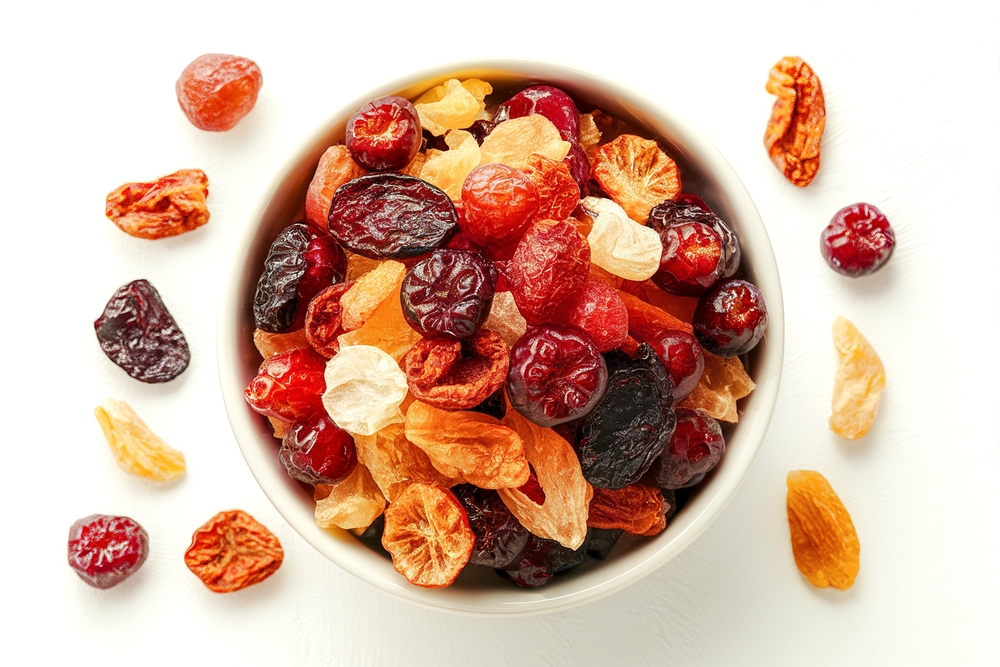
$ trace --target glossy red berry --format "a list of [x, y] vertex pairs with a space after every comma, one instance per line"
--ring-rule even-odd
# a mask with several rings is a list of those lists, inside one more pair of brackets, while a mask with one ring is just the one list
[[729, 357], [741, 355], [753, 349], [764, 336], [768, 320], [763, 296], [758, 288], [748, 281], [732, 279], [718, 283], [702, 295], [695, 310], [692, 323], [695, 335], [704, 349], [718, 356]]
[[285, 435], [279, 453], [279, 460], [289, 476], [310, 485], [323, 484], [333, 484], [343, 479], [353, 471], [357, 461], [355, 443], [351, 435], [337, 426], [322, 410], [294, 425]]
[[386, 96], [369, 101], [347, 121], [345, 144], [355, 161], [370, 170], [377, 171], [400, 169], [409, 164], [420, 149], [422, 135], [418, 114], [412, 103], [400, 96]]
[[518, 169], [502, 164], [486, 164], [473, 169], [465, 179], [462, 189], [463, 216], [458, 220], [462, 230], [474, 243], [483, 246], [498, 246], [515, 243], [536, 216], [540, 206], [538, 190], [532, 181]]
[[68, 544], [68, 563], [85, 582], [99, 589], [111, 588], [135, 573], [144, 562], [148, 554], [148, 534], [138, 523], [128, 517], [94, 514], [76, 521], [70, 529]]
[[725, 444], [720, 426], [716, 420], [702, 411], [686, 408], [676, 408], [677, 423], [672, 437], [663, 450], [660, 460], [660, 467], [656, 474], [657, 485], [665, 489], [678, 489], [692, 486], [700, 482], [720, 461], [725, 451]]
[[667, 330], [657, 334], [648, 341], [659, 359], [666, 369], [674, 386], [673, 393], [674, 404], [678, 402], [694, 391], [704, 371], [705, 359], [701, 346], [693, 335], [681, 330]]
[[872, 273], [880, 268], [889, 260], [895, 245], [895, 235], [886, 217], [877, 207], [864, 203], [859, 203], [840, 210], [822, 233], [820, 246], [822, 255], [834, 271], [850, 277], [859, 277]]

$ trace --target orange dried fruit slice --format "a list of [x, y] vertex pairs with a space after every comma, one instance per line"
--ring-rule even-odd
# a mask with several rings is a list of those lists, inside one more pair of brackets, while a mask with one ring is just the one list
[[852, 586], [859, 571], [860, 544], [853, 523], [847, 510], [825, 477], [818, 472], [798, 469], [789, 473], [787, 477], [787, 510], [793, 554], [798, 568], [810, 583], [817, 588], [834, 587], [845, 591]]
[[363, 167], [355, 162], [345, 145], [336, 145], [328, 148], [321, 157], [306, 195], [305, 214], [308, 223], [326, 233], [328, 223], [327, 218], [333, 195], [336, 189], [348, 181], [367, 173]]
[[345, 251], [347, 258], [347, 269], [344, 282], [355, 281], [362, 276], [370, 272], [388, 260], [374, 259], [355, 254], [349, 251]]
[[383, 513], [386, 503], [384, 496], [365, 466], [359, 462], [349, 476], [334, 485], [320, 484], [314, 488], [314, 497], [316, 504], [314, 515], [317, 525], [323, 528], [337, 527], [347, 530], [366, 529]]
[[877, 353], [853, 323], [842, 317], [838, 317], [833, 324], [833, 339], [840, 359], [835, 377], [832, 404], [832, 412], [829, 422], [830, 428], [837, 434], [852, 439], [860, 438], [867, 433], [875, 419], [885, 382], [885, 369]]
[[434, 468], [427, 454], [406, 439], [403, 424], [392, 424], [369, 436], [358, 435], [354, 437], [358, 459], [368, 470], [384, 496], [391, 502], [410, 484], [420, 482], [445, 487], [453, 486], [457, 481], [447, 477]]
[[407, 268], [400, 262], [390, 260], [379, 263], [366, 273], [357, 278], [353, 287], [343, 294], [340, 301], [342, 312], [342, 326], [345, 331], [352, 331], [360, 327], [384, 300], [399, 289]]
[[106, 439], [119, 466], [131, 474], [158, 482], [167, 482], [183, 476], [186, 469], [184, 454], [169, 446], [142, 421], [127, 402], [108, 398], [95, 411], [95, 415], [104, 433]]
[[563, 140], [558, 130], [553, 123], [540, 114], [536, 114], [508, 120], [498, 124], [484, 140], [481, 146], [481, 164], [503, 164], [523, 171], [528, 165], [531, 154], [538, 154], [555, 161], [563, 161], [569, 150], [570, 144]]
[[739, 357], [721, 358], [703, 350], [705, 365], [702, 377], [692, 393], [677, 405], [683, 407], [701, 410], [718, 420], [733, 423], [738, 422], [737, 401], [748, 395], [757, 387], [745, 370]]
[[419, 177], [441, 189], [454, 201], [460, 201], [462, 187], [470, 171], [480, 164], [481, 157], [479, 144], [469, 132], [462, 130], [450, 130], [444, 137], [450, 150], [444, 151], [432, 149], [427, 150], [427, 157]]
[[592, 174], [607, 194], [623, 208], [630, 218], [641, 224], [646, 224], [651, 209], [666, 200], [675, 198], [681, 192], [681, 181], [678, 166], [653, 140], [647, 140], [632, 134], [622, 134], [594, 151], [592, 162]]
[[[340, 335], [337, 339], [341, 349], [352, 346], [363, 345], [375, 347], [383, 351], [398, 362], [423, 337], [408, 324], [403, 314], [400, 298], [400, 284], [397, 284], [388, 295], [365, 320], [363, 325], [356, 329]], [[344, 296], [350, 293], [349, 289]]]
[[641, 299], [623, 290], [619, 290], [618, 294], [622, 299], [628, 312], [629, 325], [629, 334], [641, 341], [652, 341], [660, 334], [666, 331], [678, 330], [693, 333], [692, 325]]
[[310, 346], [305, 334], [305, 330], [301, 329], [286, 333], [271, 333], [257, 328], [252, 336], [256, 348], [265, 360], [280, 354], [296, 349], [308, 349]]
[[475, 543], [475, 536], [470, 527], [467, 512], [455, 495], [446, 489], [423, 483], [414, 483], [407, 487], [386, 510], [382, 544], [392, 557], [394, 569], [405, 577], [408, 582], [425, 588], [441, 588], [452, 584], [469, 560]]
[[644, 282], [639, 288], [639, 294], [646, 301], [673, 316], [689, 324], [693, 319], [693, 315], [698, 303], [698, 298], [675, 295], [663, 290], [650, 280]]
[[654, 536], [663, 531], [667, 524], [667, 515], [672, 513], [675, 508], [672, 503], [668, 502], [659, 488], [640, 483], [635, 483], [619, 489], [594, 488], [594, 494], [589, 506], [588, 526], [603, 529], [620, 529], [633, 534], [645, 536]]

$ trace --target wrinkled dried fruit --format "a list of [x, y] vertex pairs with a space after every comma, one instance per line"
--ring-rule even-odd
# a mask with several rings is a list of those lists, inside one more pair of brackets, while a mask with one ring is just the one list
[[477, 79], [471, 79], [461, 82], [456, 79], [450, 79], [445, 82], [427, 91], [414, 102], [422, 127], [436, 136], [440, 136], [453, 129], [464, 129], [470, 127], [480, 117], [485, 107], [484, 97], [492, 92], [492, 86], [487, 82]]
[[517, 241], [527, 227], [537, 216], [539, 209], [539, 193], [533, 182], [520, 170], [501, 164], [484, 164], [471, 171], [462, 186], [462, 196], [463, 214], [459, 221], [462, 231], [477, 245], [499, 247]]
[[[589, 558], [600, 561], [605, 560], [609, 555], [624, 531], [620, 529], [602, 529], [589, 527], [587, 537], [584, 546], [585, 553]], [[667, 500], [673, 508], [675, 504], [672, 500]]]
[[513, 430], [500, 424], [497, 419], [478, 412], [441, 410], [417, 400], [409, 408], [406, 415], [405, 434], [407, 439], [427, 453], [433, 465], [441, 472], [451, 478], [464, 480], [482, 488], [504, 488], [520, 486], [528, 479], [529, 467], [521, 437]]
[[266, 359], [259, 368], [257, 375], [243, 391], [249, 406], [260, 414], [290, 422], [301, 421], [324, 408], [320, 397], [324, 389], [324, 373], [326, 360], [311, 349], [296, 349]]
[[579, 145], [583, 151], [588, 152], [599, 145], [602, 137], [602, 132], [598, 127], [594, 119], [594, 113], [580, 114], [579, 121]]
[[169, 446], [146, 425], [126, 402], [108, 398], [95, 410], [95, 414], [116, 460], [123, 469], [132, 474], [159, 482], [169, 481], [184, 475], [186, 467], [183, 453]]
[[191, 544], [184, 555], [185, 565], [211, 590], [218, 593], [229, 593], [263, 581], [273, 574], [281, 565], [284, 553], [279, 540], [265, 527], [243, 511], [231, 510], [217, 514], [193, 534]]
[[838, 317], [833, 326], [833, 336], [838, 355], [838, 366], [835, 378], [831, 416], [829, 420], [830, 428], [837, 434], [852, 439], [860, 438], [867, 433], [875, 419], [885, 382], [885, 369], [875, 350], [854, 324], [842, 317]]
[[476, 541], [475, 535], [470, 528], [466, 511], [455, 495], [446, 489], [422, 483], [416, 483], [409, 486], [385, 511], [385, 526], [382, 539], [383, 545], [392, 556], [394, 569], [405, 577], [410, 583], [427, 588], [439, 588], [448, 586], [454, 581], [468, 562]]
[[382, 171], [400, 169], [408, 165], [419, 151], [421, 143], [421, 128], [417, 111], [409, 100], [399, 96], [384, 96], [367, 102], [348, 120], [345, 132], [345, 144], [354, 159], [365, 168], [376, 171]]
[[573, 99], [563, 91], [555, 87], [547, 85], [537, 85], [523, 89], [498, 107], [494, 121], [500, 123], [513, 118], [519, 118], [535, 114], [543, 116], [553, 123], [565, 141], [578, 141], [580, 126], [579, 112]]
[[681, 190], [680, 174], [676, 164], [658, 145], [656, 141], [643, 139], [632, 134], [623, 134], [597, 149], [592, 156], [593, 177], [608, 195], [623, 208], [632, 220], [644, 224], [654, 206], [679, 194]]
[[352, 158], [347, 148], [342, 145], [335, 145], [328, 148], [321, 157], [306, 194], [305, 211], [305, 219], [313, 228], [326, 232], [328, 223], [328, 213], [334, 193], [343, 184], [368, 172]]
[[756, 286], [745, 280], [731, 279], [717, 283], [700, 297], [692, 322], [695, 336], [706, 351], [722, 357], [738, 356], [749, 352], [763, 339], [768, 323], [767, 310], [762, 294]]
[[67, 551], [69, 564], [81, 579], [98, 589], [107, 589], [119, 584], [138, 570], [147, 558], [149, 549], [147, 532], [130, 517], [94, 514], [78, 520], [70, 527]]
[[414, 344], [423, 339], [421, 335], [410, 326], [403, 314], [400, 298], [400, 288], [398, 285], [365, 321], [361, 328], [338, 336], [338, 342], [342, 349], [349, 346], [365, 345], [378, 348], [390, 356], [394, 361], [399, 362]]
[[506, 121], [497, 125], [484, 140], [480, 148], [482, 164], [502, 164], [521, 170], [527, 168], [531, 154], [538, 154], [555, 161], [562, 161], [569, 152], [571, 144], [561, 138], [559, 131], [548, 119], [540, 115], [533, 115]]
[[750, 394], [756, 386], [745, 370], [742, 363], [738, 357], [722, 358], [704, 351], [704, 370], [698, 384], [689, 396], [681, 402], [678, 406], [700, 410], [717, 420], [733, 423], [738, 421], [736, 401]]
[[668, 515], [672, 515], [675, 508], [664, 496], [660, 489], [640, 483], [635, 483], [617, 490], [596, 488], [589, 506], [588, 526], [603, 529], [621, 529], [632, 534], [647, 536], [657, 535], [665, 529], [668, 519]]
[[411, 393], [418, 399], [437, 408], [447, 410], [469, 410], [480, 404], [501, 388], [507, 377], [510, 360], [510, 350], [501, 336], [494, 332], [484, 330], [479, 332], [466, 345], [457, 342], [437, 341], [424, 339], [416, 343], [403, 358], [400, 364], [406, 376]]
[[183, 71], [175, 86], [177, 98], [181, 108], [190, 121], [198, 128], [209, 131], [226, 131], [235, 126], [255, 105], [258, 93], [262, 85], [262, 76], [259, 68], [253, 61], [243, 57], [224, 54], [205, 54], [192, 61]]
[[279, 453], [279, 460], [290, 477], [309, 485], [324, 484], [333, 484], [345, 478], [353, 469], [357, 461], [354, 441], [348, 433], [334, 424], [324, 412], [318, 412], [302, 421], [298, 422], [285, 434]]
[[268, 359], [279, 354], [296, 349], [304, 349], [311, 346], [304, 329], [281, 334], [270, 333], [260, 329], [255, 329], [253, 336], [254, 345], [264, 359]]
[[660, 460], [660, 466], [656, 474], [656, 484], [662, 488], [672, 490], [691, 487], [699, 483], [718, 464], [725, 452], [725, 443], [721, 429], [717, 421], [702, 411], [679, 407], [675, 409], [677, 420], [675, 431], [668, 444], [664, 447]]
[[339, 427], [352, 434], [372, 435], [389, 424], [404, 421], [400, 407], [407, 394], [406, 377], [393, 358], [378, 348], [366, 345], [346, 346], [326, 364], [324, 377], [326, 389], [322, 396], [322, 403], [330, 417]]
[[813, 180], [820, 164], [820, 144], [825, 125], [825, 101], [820, 80], [808, 64], [798, 57], [784, 57], [771, 68], [766, 86], [768, 92], [777, 96], [764, 138], [764, 142], [772, 161], [791, 183], [800, 187], [806, 186]]
[[628, 334], [628, 311], [616, 290], [603, 281], [588, 278], [577, 297], [569, 305], [566, 312], [566, 322], [580, 329], [590, 337], [601, 353], [620, 348], [624, 344]]
[[[665, 254], [669, 244], [677, 241], [667, 241], [672, 237], [664, 232], [669, 228], [687, 223], [697, 222], [708, 227], [715, 232], [721, 242], [721, 257], [719, 275], [724, 278], [733, 277], [739, 268], [742, 254], [738, 238], [730, 226], [707, 207], [703, 200], [695, 195], [681, 194], [676, 201], [667, 200], [653, 208], [648, 218], [647, 225], [658, 232], [663, 240]], [[691, 258], [691, 264], [697, 262], [696, 258]]]
[[586, 562], [586, 554], [583, 546], [573, 549], [564, 546], [555, 541], [542, 538], [531, 533], [527, 544], [518, 557], [504, 569], [496, 569], [497, 574], [524, 588], [534, 588], [545, 584], [556, 574], [576, 567]]
[[309, 303], [305, 316], [305, 326], [302, 332], [304, 341], [320, 354], [328, 358], [334, 356], [340, 349], [338, 337], [345, 332], [342, 319], [343, 313], [341, 297], [356, 284], [352, 281], [338, 283], [326, 288], [317, 294]]
[[529, 532], [509, 510], [494, 490], [481, 489], [472, 485], [466, 484], [453, 487], [453, 492], [466, 510], [471, 530], [475, 536], [475, 544], [470, 557], [469, 564], [497, 568], [502, 568], [508, 565], [521, 553], [529, 539]]
[[518, 244], [512, 260], [508, 263], [508, 277], [511, 293], [522, 316], [531, 324], [541, 324], [554, 321], [561, 312], [580, 291], [588, 278], [590, 263], [590, 249], [586, 241], [570, 222], [540, 221], [531, 226]]
[[147, 383], [159, 383], [171, 380], [184, 371], [190, 362], [190, 351], [184, 335], [167, 309], [156, 289], [146, 280], [140, 279], [121, 286], [107, 303], [102, 314], [93, 324], [101, 347], [105, 354], [132, 377]]
[[338, 188], [332, 199], [328, 217], [328, 225], [331, 235], [346, 248], [356, 253], [372, 258], [406, 258], [420, 255], [444, 244], [456, 228], [458, 217], [449, 195], [427, 182], [415, 177], [392, 173], [373, 173], [352, 180]]
[[314, 497], [316, 504], [314, 514], [317, 525], [323, 528], [337, 527], [347, 530], [365, 530], [382, 514], [386, 505], [386, 501], [367, 468], [360, 462], [346, 478], [332, 485], [319, 484], [314, 488]]
[[656, 335], [647, 341], [651, 346], [666, 369], [674, 386], [673, 398], [676, 403], [690, 395], [698, 385], [705, 368], [705, 358], [703, 349], [692, 334], [684, 331], [668, 330]]
[[358, 460], [366, 467], [385, 498], [392, 502], [410, 483], [419, 482], [445, 487], [453, 486], [457, 481], [447, 477], [434, 468], [426, 453], [406, 439], [403, 423], [394, 423], [369, 436], [356, 436], [355, 441]]
[[817, 588], [832, 587], [845, 591], [852, 586], [859, 571], [860, 544], [850, 515], [824, 476], [815, 471], [799, 470], [790, 472], [787, 477], [787, 510], [793, 554], [798, 568], [810, 583]]
[[205, 200], [208, 195], [208, 178], [202, 170], [179, 170], [152, 182], [124, 184], [106, 197], [106, 215], [122, 230], [132, 236], [148, 239], [158, 239], [181, 234], [197, 228], [209, 222], [209, 214]]
[[566, 162], [559, 162], [537, 154], [531, 154], [528, 158], [528, 163], [523, 171], [536, 187], [539, 197], [538, 219], [564, 220], [570, 217], [579, 202], [581, 194], [580, 188]]
[[429, 257], [415, 264], [406, 274], [401, 286], [400, 295], [402, 311], [407, 322], [424, 337], [461, 341], [470, 340], [489, 315], [494, 291], [494, 279], [489, 267], [476, 252], [444, 249], [434, 251]]
[[821, 234], [821, 253], [831, 267], [837, 272], [850, 277], [860, 277], [874, 272], [883, 266], [889, 259], [895, 245], [895, 235], [885, 215], [877, 207], [864, 203], [859, 203], [840, 210]]
[[696, 297], [702, 294], [719, 280], [724, 272], [726, 259], [723, 241], [712, 227], [697, 221], [686, 221], [660, 229], [658, 236], [663, 246], [658, 268], [653, 277], [653, 282], [666, 291], [678, 295]]
[[591, 248], [591, 262], [613, 274], [632, 281], [643, 281], [657, 273], [663, 251], [660, 236], [655, 230], [641, 225], [629, 218], [621, 206], [610, 200], [589, 196], [580, 203], [593, 217], [593, 226], [587, 238]]

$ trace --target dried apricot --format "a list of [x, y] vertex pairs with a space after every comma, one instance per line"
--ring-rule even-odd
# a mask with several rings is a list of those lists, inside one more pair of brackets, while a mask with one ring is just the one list
[[153, 432], [149, 428], [126, 402], [108, 398], [95, 410], [95, 414], [118, 464], [129, 473], [159, 482], [169, 481], [184, 475], [186, 469], [184, 455], [168, 445]]
[[260, 582], [271, 576], [280, 566], [283, 560], [283, 550], [279, 541], [269, 530], [240, 509], [218, 513], [194, 533], [191, 544], [184, 555], [185, 565], [211, 590], [218, 593], [232, 592]]
[[151, 182], [126, 183], [107, 195], [106, 203], [106, 216], [122, 230], [132, 236], [153, 240], [178, 235], [195, 229], [207, 223], [210, 218], [206, 203], [209, 182], [204, 172], [197, 169], [188, 169], [175, 172]]
[[596, 150], [593, 155], [593, 177], [610, 197], [622, 207], [631, 219], [641, 224], [645, 224], [651, 211], [657, 204], [677, 196], [681, 190], [681, 181], [678, 166], [658, 145], [656, 141], [643, 139], [632, 134], [622, 134]]
[[314, 514], [317, 525], [323, 528], [337, 527], [347, 530], [366, 529], [383, 513], [386, 503], [381, 491], [367, 468], [359, 461], [352, 472], [344, 479], [333, 485], [318, 484], [313, 491], [316, 504]]
[[807, 186], [816, 175], [820, 164], [820, 145], [825, 126], [825, 102], [820, 80], [810, 66], [799, 57], [784, 57], [771, 68], [766, 86], [768, 92], [777, 96], [764, 138], [764, 142], [772, 161], [791, 183], [799, 187]]
[[342, 145], [328, 147], [321, 157], [307, 191], [305, 205], [305, 217], [307, 222], [314, 227], [325, 232], [327, 228], [329, 208], [335, 191], [343, 184], [368, 172], [363, 167], [355, 162], [347, 148]]
[[672, 515], [676, 505], [666, 499], [660, 489], [641, 483], [635, 483], [619, 489], [606, 489], [595, 487], [594, 494], [589, 506], [588, 526], [603, 529], [621, 529], [636, 535], [653, 536], [663, 531], [667, 524], [668, 514]]
[[879, 357], [872, 346], [851, 322], [839, 316], [833, 324], [833, 336], [839, 359], [834, 385], [831, 416], [829, 420], [830, 428], [837, 434], [852, 439], [860, 438], [867, 433], [875, 419], [885, 382], [885, 369]]
[[742, 363], [738, 357], [723, 358], [703, 351], [705, 364], [701, 378], [691, 394], [678, 404], [681, 407], [699, 410], [718, 420], [733, 423], [738, 421], [736, 401], [750, 394], [757, 387], [745, 370]]
[[787, 477], [787, 510], [793, 554], [799, 570], [813, 586], [818, 588], [831, 587], [846, 590], [853, 585], [859, 570], [860, 545], [855, 528], [847, 510], [824, 476], [815, 471], [797, 470], [789, 473]]
[[264, 359], [268, 359], [279, 354], [296, 349], [305, 349], [310, 346], [304, 328], [286, 333], [272, 333], [259, 329], [255, 329], [253, 336], [254, 345]]
[[[340, 299], [342, 325], [345, 331], [352, 331], [360, 327], [384, 300], [398, 288], [406, 273], [406, 267], [399, 261], [385, 261], [379, 263], [366, 273], [356, 278], [354, 286], [342, 295]], [[350, 262], [347, 269], [350, 277]]]

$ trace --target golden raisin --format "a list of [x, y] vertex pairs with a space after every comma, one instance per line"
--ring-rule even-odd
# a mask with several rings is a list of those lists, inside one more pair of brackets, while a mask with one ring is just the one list
[[798, 57], [784, 57], [771, 68], [766, 88], [768, 92], [777, 96], [765, 135], [764, 142], [771, 160], [790, 182], [799, 187], [807, 186], [815, 176], [820, 164], [820, 145], [825, 126], [825, 105], [823, 91], [818, 77], [808, 64]]
[[793, 554], [799, 570], [813, 586], [820, 588], [831, 587], [846, 590], [852, 586], [859, 571], [860, 546], [855, 529], [848, 512], [824, 476], [815, 471], [800, 470], [790, 472], [787, 477], [787, 510]]
[[885, 372], [882, 362], [872, 346], [851, 322], [839, 316], [833, 324], [833, 338], [839, 357], [839, 362], [835, 378], [832, 405], [832, 412], [829, 422], [830, 428], [837, 434], [852, 439], [860, 438], [867, 433], [875, 419], [885, 382]]
[[94, 411], [96, 416], [115, 457], [119, 465], [129, 473], [159, 482], [169, 481], [184, 475], [186, 469], [184, 455], [168, 445], [153, 432], [149, 428], [126, 402], [108, 398]]
[[184, 555], [185, 564], [211, 590], [218, 593], [232, 592], [263, 581], [273, 574], [280, 566], [283, 560], [283, 550], [279, 541], [268, 529], [241, 510], [232, 510], [217, 514], [194, 533], [191, 544]]
[[210, 217], [205, 200], [208, 195], [208, 178], [202, 170], [192, 169], [178, 171], [151, 182], [126, 183], [108, 195], [106, 201], [106, 215], [123, 231], [135, 237], [153, 240], [177, 235], [190, 231], [207, 223]]

